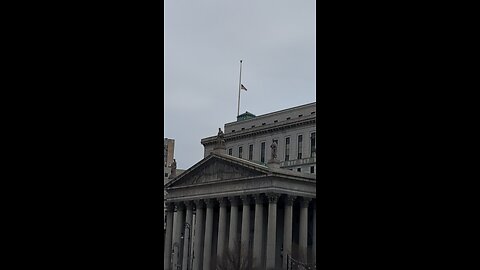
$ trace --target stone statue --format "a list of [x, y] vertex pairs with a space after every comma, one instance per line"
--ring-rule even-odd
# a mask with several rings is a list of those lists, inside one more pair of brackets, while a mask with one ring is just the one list
[[217, 135], [217, 138], [222, 138], [223, 140], [224, 134], [223, 132], [220, 127]]
[[219, 149], [225, 148], [225, 145], [224, 134], [220, 127], [219, 129], [216, 140], [217, 140], [216, 144], [216, 148], [221, 148]]
[[277, 156], [277, 145], [276, 141], [273, 141], [271, 147], [272, 150], [271, 155], [271, 160], [276, 160]]

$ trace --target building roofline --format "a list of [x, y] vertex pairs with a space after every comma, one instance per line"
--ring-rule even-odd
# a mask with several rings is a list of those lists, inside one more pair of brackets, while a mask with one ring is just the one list
[[255, 118], [243, 120], [244, 121], [238, 121], [230, 122], [225, 124], [225, 127], [228, 126], [236, 124], [240, 122], [243, 124], [243, 123], [254, 120], [258, 120], [262, 118], [267, 117], [285, 112], [290, 111], [291, 111], [304, 107], [312, 106], [310, 105], [316, 104], [316, 100], [315, 102], [313, 102], [297, 106], [288, 108], [273, 112], [261, 115], [256, 116]]
[[[276, 130], [280, 129], [284, 129], [299, 125], [303, 126], [316, 121], [316, 116], [312, 115], [308, 115], [300, 119], [297, 118], [273, 124], [269, 124], [264, 126], [257, 126], [259, 127], [239, 131], [234, 133], [225, 133], [225, 139], [227, 142], [241, 137], [247, 137], [252, 136], [259, 133], [265, 133]], [[200, 142], [204, 146], [208, 144], [214, 144], [216, 140], [216, 135], [210, 137], [202, 138]]]
[[184, 172], [176, 176], [167, 183], [165, 184], [164, 188], [168, 189], [177, 182], [184, 177], [189, 174], [197, 168], [201, 166], [206, 163], [209, 159], [217, 158], [232, 162], [245, 167], [249, 167], [256, 170], [264, 173], [271, 176], [287, 176], [304, 179], [315, 180], [316, 182], [316, 174], [312, 174], [296, 172], [291, 171], [287, 169], [279, 168], [273, 168], [266, 165], [235, 157], [225, 154], [220, 154], [211, 152], [212, 153], [195, 164]]

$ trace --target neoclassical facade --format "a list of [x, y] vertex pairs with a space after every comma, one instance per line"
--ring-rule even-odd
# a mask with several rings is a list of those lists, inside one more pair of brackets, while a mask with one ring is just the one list
[[[316, 102], [306, 104], [257, 116], [251, 113], [247, 112], [238, 116], [235, 122], [226, 123], [224, 126], [224, 136], [226, 148], [226, 153], [230, 155], [259, 163], [266, 164], [271, 154], [270, 146], [272, 141], [276, 141], [278, 145], [278, 159], [282, 168], [300, 172], [312, 173], [316, 174], [316, 151], [317, 147], [316, 132]], [[201, 142], [204, 147], [204, 157], [208, 156], [215, 146], [216, 135], [201, 139]]]
[[166, 223], [164, 269], [176, 269], [209, 270], [214, 269], [228, 250], [235, 251], [237, 256], [251, 258], [252, 269], [286, 269], [288, 255], [303, 262], [316, 263], [316, 174], [293, 171], [279, 167], [281, 162], [273, 158], [264, 164], [243, 159], [227, 154], [223, 140], [202, 160], [168, 183], [165, 187], [166, 193]]

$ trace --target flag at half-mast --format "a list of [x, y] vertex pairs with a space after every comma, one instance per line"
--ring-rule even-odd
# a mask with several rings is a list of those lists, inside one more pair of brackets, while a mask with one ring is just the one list
[[241, 89], [245, 90], [246, 92], [247, 90], [247, 89], [242, 83], [241, 85]]

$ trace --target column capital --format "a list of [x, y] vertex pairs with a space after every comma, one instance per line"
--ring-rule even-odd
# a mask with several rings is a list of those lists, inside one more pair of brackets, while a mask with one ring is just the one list
[[297, 197], [298, 196], [288, 195], [285, 197], [285, 201], [286, 205], [291, 206], [293, 205], [293, 203]]
[[276, 204], [278, 200], [278, 199], [280, 196], [280, 194], [276, 193], [267, 193], [266, 195], [270, 204]]
[[187, 210], [192, 210], [194, 206], [194, 203], [191, 201], [185, 201], [184, 203], [186, 207]]
[[228, 197], [228, 199], [230, 202], [231, 206], [237, 206], [239, 205], [239, 201], [238, 197], [234, 197], [236, 196], [232, 197]]
[[217, 198], [218, 204], [219, 202], [220, 207], [223, 207], [228, 205], [228, 199], [225, 197], [221, 197], [223, 198]]
[[215, 205], [215, 199], [211, 199], [213, 198], [209, 199], [207, 199], [206, 198], [205, 203], [208, 208], [213, 208]]
[[309, 203], [312, 199], [313, 198], [303, 197], [302, 197], [300, 201], [301, 207], [303, 208], [307, 208], [309, 204]]
[[261, 194], [254, 194], [253, 197], [256, 205], [257, 204], [263, 204], [265, 200], [264, 201], [264, 196]]
[[198, 199], [200, 200], [194, 200], [195, 204], [197, 209], [201, 209], [205, 208], [205, 205], [204, 200]]
[[249, 205], [251, 203], [251, 199], [249, 195], [242, 195], [241, 197], [240, 195], [240, 199], [242, 200], [243, 205]]
[[168, 202], [164, 204], [166, 204], [166, 212], [173, 212], [174, 210], [174, 204], [172, 202]]
[[185, 204], [182, 202], [175, 202], [174, 205], [175, 203], [175, 207], [177, 211], [181, 211], [185, 210]]

